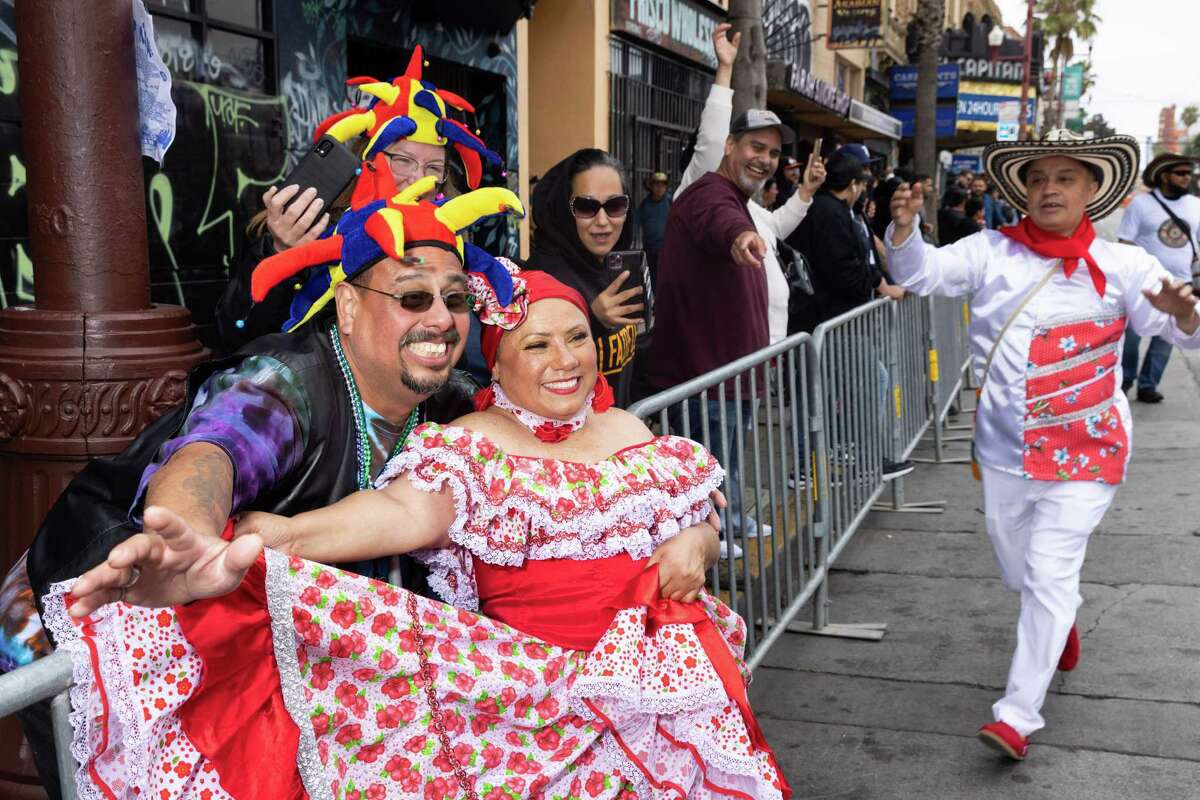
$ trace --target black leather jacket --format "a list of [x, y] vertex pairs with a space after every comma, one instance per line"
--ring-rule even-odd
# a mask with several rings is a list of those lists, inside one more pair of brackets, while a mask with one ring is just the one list
[[[73, 479], [46, 516], [31, 547], [26, 568], [39, 605], [50, 584], [79, 575], [104, 560], [112, 547], [140, 530], [130, 520], [129, 513], [142, 474], [163, 444], [178, 433], [203, 382], [214, 372], [231, 367], [250, 355], [270, 355], [291, 367], [310, 396], [312, 418], [304, 452], [293, 471], [243, 509], [290, 515], [329, 505], [358, 490], [356, 439], [350, 398], [328, 336], [330, 321], [327, 316], [323, 322], [312, 321], [294, 334], [275, 333], [250, 342], [235, 355], [198, 366], [189, 375], [187, 401], [146, 428], [125, 451], [115, 457], [93, 460]], [[445, 387], [422, 404], [422, 419], [447, 423], [473, 410], [472, 397], [477, 385], [464, 373], [455, 371]], [[425, 570], [411, 558], [400, 559], [405, 588], [428, 595]]]

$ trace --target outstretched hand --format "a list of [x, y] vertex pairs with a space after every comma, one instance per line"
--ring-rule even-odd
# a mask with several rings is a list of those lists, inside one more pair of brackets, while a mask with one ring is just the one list
[[1194, 294], [1190, 283], [1180, 280], [1172, 280], [1162, 277], [1158, 287], [1143, 289], [1143, 293], [1154, 308], [1175, 318], [1180, 329], [1190, 335], [1200, 328], [1200, 317], [1197, 313], [1197, 305], [1200, 300]]
[[736, 238], [730, 248], [731, 257], [738, 266], [747, 267], [762, 267], [767, 253], [767, 245], [755, 231], [745, 231]]
[[74, 600], [70, 609], [70, 616], [80, 618], [108, 603], [119, 601], [150, 607], [174, 605], [225, 594], [236, 588], [263, 549], [263, 542], [256, 534], [239, 537], [230, 542], [197, 532], [177, 514], [163, 507], [150, 506], [144, 510], [142, 531], [113, 548], [106, 561], [81, 576], [70, 590]]

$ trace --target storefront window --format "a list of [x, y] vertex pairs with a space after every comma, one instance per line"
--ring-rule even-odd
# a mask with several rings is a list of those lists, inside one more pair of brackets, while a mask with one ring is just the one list
[[269, 17], [268, 0], [149, 0], [148, 7], [154, 17], [156, 43], [166, 65], [174, 78], [269, 94], [275, 93], [274, 36], [266, 22]]

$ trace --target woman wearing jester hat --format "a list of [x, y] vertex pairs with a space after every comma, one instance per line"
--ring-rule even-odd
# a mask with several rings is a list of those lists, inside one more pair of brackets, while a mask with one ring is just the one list
[[[542, 272], [518, 270], [466, 245], [470, 300], [485, 325], [483, 348], [495, 381], [475, 398], [477, 411], [452, 423], [420, 425], [371, 490], [293, 518], [254, 513], [227, 524], [224, 539], [200, 539], [169, 523], [158, 539], [130, 538], [108, 556], [123, 583], [105, 582], [101, 568], [54, 587], [45, 602], [47, 623], [76, 664], [74, 753], [82, 761], [77, 780], [92, 797], [315, 798], [787, 798], [791, 794], [748, 704], [743, 662], [744, 622], [726, 606], [697, 587], [661, 586], [652, 550], [711, 513], [709, 494], [722, 482], [722, 469], [700, 444], [676, 436], [653, 436], [639, 420], [612, 406], [611, 391], [598, 371], [585, 303], [579, 293]], [[256, 274], [256, 295], [305, 265], [353, 260], [373, 243], [394, 259], [415, 243], [464, 248], [442, 208], [409, 194], [348, 213], [333, 243], [316, 242], [267, 260]], [[429, 566], [440, 603], [326, 564], [410, 551]]]
[[[359, 76], [346, 82], [372, 98], [367, 108], [354, 107], [328, 117], [314, 129], [313, 142], [327, 134], [361, 152], [364, 173], [380, 169], [394, 179], [387, 192], [371, 199], [383, 199], [427, 176], [434, 179], [429, 195], [442, 191], [450, 175], [448, 161], [451, 149], [460, 162], [466, 183], [471, 190], [478, 188], [483, 176], [483, 160], [499, 166], [503, 159], [450, 113], [461, 112], [475, 114], [473, 105], [455, 93], [438, 88], [423, 79], [424, 52], [418, 44], [404, 73], [389, 82]], [[259, 336], [279, 331], [292, 299], [289, 283], [251, 307], [246, 289], [251, 272], [264, 258], [320, 238], [345, 208], [337, 205], [326, 210], [313, 190], [295, 186], [271, 187], [263, 196], [264, 209], [248, 225], [249, 241], [218, 307], [217, 320], [221, 341], [231, 350]]]

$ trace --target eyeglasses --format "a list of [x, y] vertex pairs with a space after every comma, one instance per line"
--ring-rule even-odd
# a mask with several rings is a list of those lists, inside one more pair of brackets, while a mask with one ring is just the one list
[[629, 195], [616, 195], [602, 202], [592, 197], [582, 196], [573, 197], [570, 203], [570, 208], [574, 217], [584, 219], [590, 219], [594, 217], [603, 209], [609, 218], [623, 218], [627, 213], [630, 203]]
[[1179, 177], [1190, 177], [1194, 174], [1191, 169], [1179, 169], [1170, 171], [1169, 174]]
[[[385, 296], [400, 303], [404, 310], [414, 313], [422, 313], [427, 311], [432, 307], [435, 295], [427, 291], [414, 291], [395, 294], [375, 289], [364, 285], [351, 282], [351, 286]], [[448, 311], [452, 313], [465, 313], [471, 310], [475, 304], [475, 296], [469, 292], [461, 291], [452, 291], [441, 295], [442, 300]]]
[[443, 179], [445, 175], [445, 163], [440, 161], [429, 162], [423, 164], [404, 154], [394, 153], [383, 151], [384, 155], [390, 160], [392, 171], [413, 176], [433, 177], [439, 180]]

